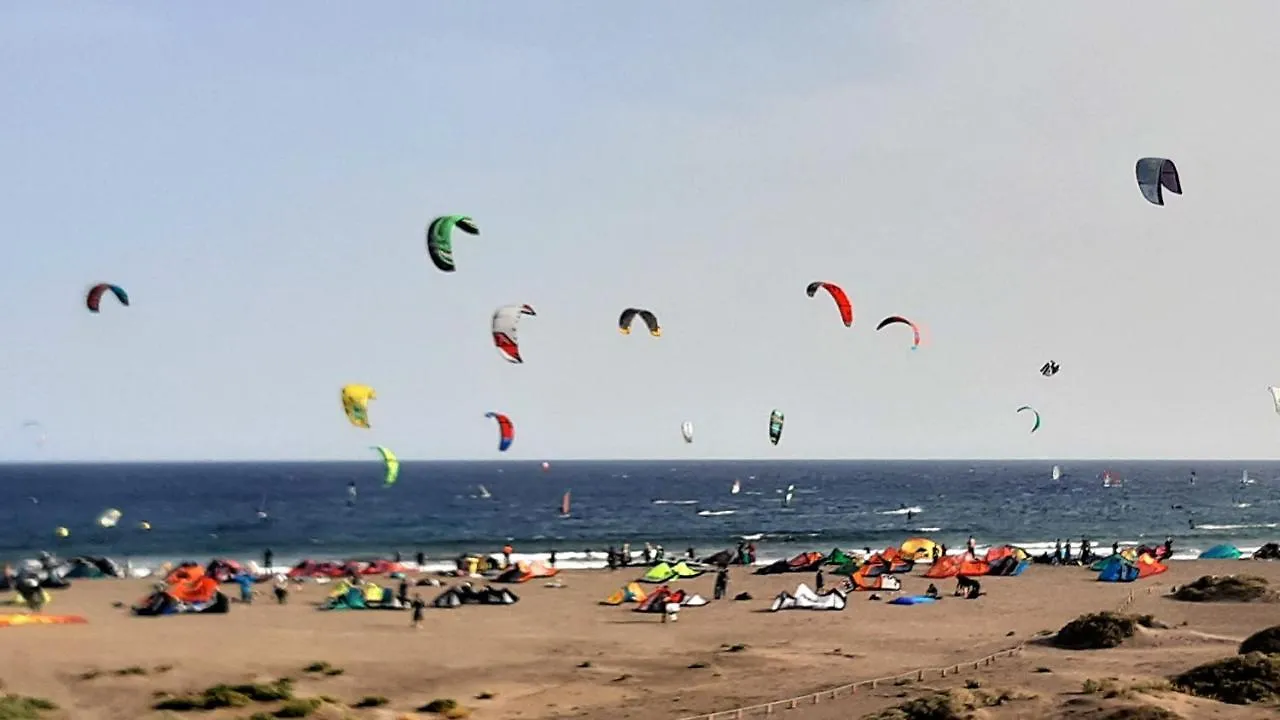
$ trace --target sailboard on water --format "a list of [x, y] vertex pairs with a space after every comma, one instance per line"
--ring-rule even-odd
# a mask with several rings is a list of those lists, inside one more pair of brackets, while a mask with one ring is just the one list
[[783, 500], [783, 507], [791, 508], [791, 506], [795, 491], [794, 483], [787, 486]]
[[1052, 470], [1052, 480], [1056, 481], [1061, 479], [1062, 475], [1060, 466], [1054, 465]]
[[491, 494], [484, 485], [478, 485], [479, 494], [479, 498], [484, 499], [488, 499], [492, 497]]
[[560, 509], [560, 518], [567, 518], [571, 516], [571, 491], [567, 489], [562, 498]]
[[740, 480], [735, 479], [731, 488], [731, 494], [738, 494], [741, 489]]

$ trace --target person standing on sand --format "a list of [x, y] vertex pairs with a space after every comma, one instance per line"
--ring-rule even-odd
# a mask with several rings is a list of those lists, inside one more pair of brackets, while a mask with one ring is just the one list
[[821, 567], [819, 567], [816, 572], [815, 579], [816, 592], [821, 593], [824, 588], [825, 579], [823, 571]]
[[398, 589], [397, 598], [400, 603], [405, 604], [409, 603], [408, 590], [409, 584], [408, 586], [407, 578], [401, 577]]
[[288, 581], [285, 575], [277, 575], [274, 587], [274, 593], [279, 605], [287, 604], [288, 596]]
[[426, 558], [424, 551], [418, 550], [415, 557], [417, 566], [420, 572], [425, 565]]
[[621, 557], [621, 564], [624, 568], [631, 564], [631, 547], [629, 542], [624, 542], [622, 546]]
[[728, 580], [729, 582], [727, 567], [721, 567], [717, 572], [715, 580], [714, 591], [714, 599], [719, 600], [723, 598], [727, 592]]
[[554, 569], [556, 566], [556, 556], [557, 554], [555, 549], [552, 549], [549, 553], [549, 561], [550, 567]]
[[976, 542], [974, 536], [969, 536], [966, 545], [967, 551], [970, 555], [976, 557]]
[[1062, 551], [1062, 547], [1061, 538], [1055, 540], [1054, 560], [1054, 564], [1061, 564], [1063, 560]]
[[504, 567], [509, 567], [511, 564], [511, 556], [514, 551], [513, 547], [509, 543], [503, 547], [502, 552], [504, 560]]
[[412, 600], [412, 621], [411, 626], [417, 630], [422, 629], [423, 618], [423, 614], [426, 604], [419, 593], [415, 593]]

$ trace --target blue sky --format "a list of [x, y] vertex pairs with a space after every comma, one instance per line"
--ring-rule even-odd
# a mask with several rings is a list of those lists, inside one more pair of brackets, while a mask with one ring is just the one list
[[[1212, 8], [1193, 2], [775, 3], [551, 3], [493, 6], [442, 2], [218, 4], [41, 2], [5, 7], [0, 25], [0, 179], [3, 406], [2, 460], [365, 458], [369, 443], [386, 443], [406, 458], [496, 458], [496, 432], [485, 411], [507, 411], [518, 425], [510, 459], [589, 457], [1280, 457], [1280, 424], [1264, 387], [1280, 382], [1273, 191], [1280, 88], [1269, 75], [1280, 57], [1272, 36], [1280, 6], [1263, 0]], [[439, 274], [424, 256], [423, 229], [434, 214], [472, 214], [483, 234], [457, 242], [458, 273]], [[1132, 165], [1143, 154], [1176, 160], [1187, 192], [1157, 209], [1140, 199]], [[510, 302], [537, 308], [521, 326], [524, 366], [503, 363], [488, 338], [491, 311]], [[337, 391], [351, 381], [377, 387], [370, 432], [347, 425]], [[843, 284], [854, 300], [858, 321], [845, 330], [826, 297], [806, 298], [803, 287], [817, 278]], [[654, 309], [665, 327], [661, 340], [613, 330], [618, 312], [630, 304]], [[82, 292], [99, 280], [126, 286], [134, 305], [87, 314]], [[902, 333], [873, 331], [886, 314], [913, 316], [929, 328], [931, 344], [912, 354]], [[788, 414], [782, 444], [767, 444], [768, 412], [776, 406]], [[1030, 437], [1022, 403], [1040, 408], [1045, 426]], [[20, 423], [36, 417], [49, 440], [38, 448]], [[1050, 357], [1064, 370], [1048, 381], [1035, 372]], [[684, 419], [698, 427], [692, 447], [678, 437]]]

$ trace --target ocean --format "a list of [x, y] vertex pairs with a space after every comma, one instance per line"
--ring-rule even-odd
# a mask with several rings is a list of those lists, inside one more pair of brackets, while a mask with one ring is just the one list
[[[460, 551], [496, 553], [507, 542], [521, 555], [539, 557], [556, 549], [559, 567], [603, 566], [605, 548], [628, 541], [637, 552], [647, 540], [679, 554], [692, 546], [700, 556], [734, 546], [740, 537], [756, 538], [760, 563], [808, 550], [879, 548], [923, 535], [957, 548], [972, 534], [980, 547], [1008, 542], [1036, 554], [1051, 549], [1056, 538], [1070, 539], [1074, 549], [1085, 536], [1103, 551], [1113, 543], [1161, 542], [1172, 536], [1176, 558], [1191, 558], [1212, 545], [1232, 542], [1248, 553], [1265, 542], [1280, 541], [1280, 462], [1060, 462], [1062, 479], [1051, 480], [1053, 461], [797, 461], [559, 461], [544, 471], [539, 462], [404, 462], [396, 485], [382, 487], [382, 463], [33, 464], [0, 466], [0, 559], [13, 562], [46, 550], [64, 557], [93, 553], [140, 565], [218, 557], [255, 560], [269, 546], [279, 566], [307, 557], [335, 559], [426, 552], [430, 565], [446, 566]], [[110, 507], [123, 513], [117, 526], [103, 529], [96, 519]], [[561, 497], [571, 490], [571, 516], [560, 517]], [[1119, 487], [1103, 487], [1104, 472], [1122, 481]], [[786, 486], [796, 486], [790, 508], [783, 505]], [[350, 482], [359, 494], [348, 506]], [[729, 491], [737, 479], [742, 492]]]

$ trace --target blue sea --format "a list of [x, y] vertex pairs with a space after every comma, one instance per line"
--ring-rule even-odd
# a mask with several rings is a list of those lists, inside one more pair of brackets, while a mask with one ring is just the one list
[[[40, 464], [0, 466], [0, 559], [15, 561], [47, 550], [64, 557], [98, 553], [137, 565], [218, 556], [253, 560], [270, 546], [279, 566], [307, 557], [335, 559], [426, 552], [430, 564], [445, 564], [460, 552], [496, 552], [508, 542], [522, 555], [537, 556], [556, 549], [560, 567], [602, 565], [606, 547], [629, 542], [636, 551], [647, 541], [681, 553], [692, 546], [700, 556], [734, 546], [741, 537], [756, 539], [760, 563], [814, 549], [880, 547], [923, 535], [957, 548], [972, 534], [980, 547], [1009, 541], [1037, 554], [1051, 548], [1056, 539], [1090, 538], [1098, 547], [1174, 538], [1176, 558], [1191, 558], [1212, 545], [1229, 542], [1247, 551], [1280, 538], [1280, 462], [1060, 462], [1062, 478], [1052, 480], [1052, 461], [923, 462], [781, 461], [560, 461], [545, 470], [536, 462], [405, 462], [396, 485], [383, 488], [381, 463]], [[104, 529], [96, 520], [110, 507], [123, 513], [117, 526]], [[564, 492], [571, 491], [571, 516], [560, 517]], [[1102, 487], [1104, 471], [1121, 481], [1120, 487]], [[782, 501], [788, 484], [796, 488], [789, 508]], [[354, 482], [359, 493], [349, 505], [348, 484]], [[736, 479], [742, 491], [730, 493]]]

